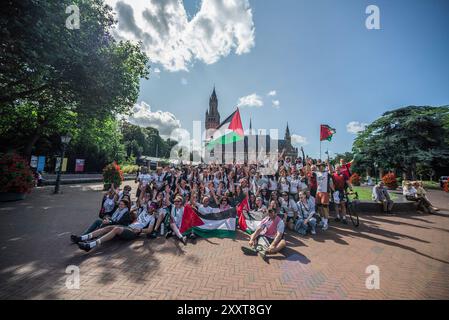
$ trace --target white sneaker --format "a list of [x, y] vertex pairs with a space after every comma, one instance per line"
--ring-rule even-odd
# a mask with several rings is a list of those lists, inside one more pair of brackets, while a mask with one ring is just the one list
[[322, 228], [323, 232], [324, 231], [328, 229], [328, 224], [324, 224]]
[[313, 229], [311, 232], [312, 235], [315, 235], [316, 233], [315, 229], [314, 231]]

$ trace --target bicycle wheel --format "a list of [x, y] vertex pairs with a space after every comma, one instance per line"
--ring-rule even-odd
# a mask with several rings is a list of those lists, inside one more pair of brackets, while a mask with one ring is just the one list
[[351, 221], [355, 227], [358, 227], [360, 223], [359, 221], [359, 217], [355, 209], [354, 208], [353, 203], [350, 203], [347, 207], [348, 213], [350, 217]]

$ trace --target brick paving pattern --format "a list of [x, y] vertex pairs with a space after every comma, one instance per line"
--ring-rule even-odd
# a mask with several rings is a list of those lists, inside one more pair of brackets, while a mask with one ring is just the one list
[[[283, 253], [270, 258], [268, 264], [258, 257], [246, 257], [241, 252], [240, 247], [248, 242], [245, 234], [238, 232], [236, 239], [200, 239], [185, 246], [173, 239], [139, 239], [133, 242], [112, 241], [87, 255], [69, 242], [71, 232], [79, 233], [90, 224], [98, 212], [101, 196], [99, 183], [87, 185], [62, 186], [63, 195], [51, 195], [51, 186], [35, 190], [22, 202], [0, 203], [0, 299], [449, 299], [449, 195], [439, 191], [430, 191], [430, 197], [436, 204], [445, 209], [436, 215], [425, 215], [414, 213], [387, 216], [380, 214], [362, 216], [360, 229], [333, 223], [328, 231], [305, 237], [290, 233], [286, 237], [288, 247]], [[66, 268], [69, 264], [80, 267], [80, 290], [66, 289]], [[380, 273], [380, 290], [367, 290], [365, 283], [367, 276], [365, 269], [371, 265], [379, 266]]]

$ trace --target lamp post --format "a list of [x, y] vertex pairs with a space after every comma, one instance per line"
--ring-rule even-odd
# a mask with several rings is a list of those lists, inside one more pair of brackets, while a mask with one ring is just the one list
[[54, 192], [54, 194], [59, 194], [60, 192], [60, 180], [62, 168], [62, 165], [65, 154], [66, 148], [69, 143], [71, 139], [72, 138], [68, 135], [64, 135], [62, 136], [61, 137], [62, 149], [62, 153], [61, 160], [59, 164]]

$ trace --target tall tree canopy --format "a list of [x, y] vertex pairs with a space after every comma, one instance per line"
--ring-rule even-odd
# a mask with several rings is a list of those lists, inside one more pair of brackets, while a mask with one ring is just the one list
[[[0, 121], [0, 142], [2, 147], [15, 148], [28, 156], [39, 138], [64, 131], [73, 131], [87, 121], [102, 121], [116, 114], [129, 112], [138, 97], [140, 78], [149, 76], [148, 59], [138, 46], [129, 42], [115, 41], [109, 33], [115, 22], [111, 8], [105, 5], [102, 0], [65, 0], [57, 1], [23, 0], [21, 1], [5, 1], [0, 12]], [[65, 10], [70, 5], [78, 5], [80, 14], [80, 29], [73, 29], [66, 28], [66, 20], [69, 16]]]
[[357, 137], [353, 145], [353, 151], [355, 155], [357, 167], [371, 169], [375, 163], [382, 169], [391, 169], [406, 173], [409, 178], [415, 178], [417, 171], [422, 172], [423, 168], [434, 169], [447, 167], [449, 156], [449, 106], [438, 107], [422, 106], [409, 106], [384, 113], [381, 117], [368, 126]]

